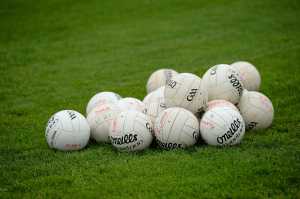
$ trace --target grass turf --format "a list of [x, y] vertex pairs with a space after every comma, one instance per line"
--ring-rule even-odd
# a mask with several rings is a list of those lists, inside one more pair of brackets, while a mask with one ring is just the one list
[[[57, 198], [89, 197], [108, 198], [189, 198], [193, 197], [210, 198], [278, 198], [300, 198], [300, 144], [299, 140], [300, 120], [300, 91], [299, 87], [300, 61], [300, 3], [296, 0], [279, 1], [267, 0], [246, 1], [206, 0], [194, 1], [164, 0], [160, 1], [144, 0], [121, 1], [111, 0], [80, 0], [76, 1], [66, 0], [40, 1], [26, 0], [1, 0], [0, 5], [0, 145], [0, 197]], [[202, 75], [209, 66], [220, 63], [231, 63], [237, 60], [247, 60], [256, 64], [262, 75], [262, 91], [272, 99], [275, 110], [275, 119], [272, 127], [264, 131], [248, 133], [239, 147], [222, 149], [206, 146], [197, 146], [189, 150], [166, 151], [150, 149], [138, 154], [118, 153], [109, 145], [92, 144], [80, 152], [66, 153], [50, 150], [45, 142], [44, 133], [45, 125], [51, 114], [62, 109], [74, 109], [84, 113], [86, 104], [91, 96], [97, 92], [105, 90], [112, 90], [124, 96], [133, 96], [142, 99], [145, 94], [145, 86], [148, 76], [156, 69], [162, 67], [170, 67], [182, 72], [191, 72]]]

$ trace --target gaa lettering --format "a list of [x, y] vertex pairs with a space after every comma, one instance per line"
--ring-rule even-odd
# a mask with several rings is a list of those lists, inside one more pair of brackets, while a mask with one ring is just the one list
[[115, 138], [111, 136], [111, 140], [113, 144], [119, 145], [128, 144], [134, 142], [138, 141], [137, 140], [137, 136], [139, 135], [135, 134], [128, 134], [124, 135], [125, 136]]
[[240, 82], [234, 74], [230, 74], [232, 75], [228, 76], [228, 78], [230, 81], [230, 82], [234, 88], [238, 91], [240, 97], [242, 94], [243, 88]]
[[241, 124], [240, 120], [238, 118], [234, 120], [231, 124], [228, 131], [224, 134], [221, 136], [217, 137], [217, 142], [220, 144], [225, 144], [225, 142], [226, 142], [233, 137], [238, 130], [240, 128]]
[[72, 120], [76, 118], [77, 117], [75, 113], [72, 111], [67, 111], [71, 119]]
[[55, 117], [51, 117], [48, 122], [47, 127], [47, 129], [51, 129], [58, 121], [57, 117], [55, 120]]
[[188, 101], [192, 101], [194, 97], [197, 93], [198, 89], [191, 89], [191, 92], [190, 90], [188, 97], [187, 95], [187, 99]]
[[168, 81], [168, 86], [172, 88], [174, 88], [176, 86], [177, 82], [171, 79], [169, 80]]
[[[53, 133], [51, 139], [52, 141], [51, 142], [53, 141], [56, 133], [56, 130], [55, 129], [57, 128], [56, 126], [58, 125], [56, 125], [58, 122], [59, 121], [58, 118], [53, 117], [52, 116], [48, 122], [48, 124], [46, 130], [46, 137], [48, 137], [51, 133], [53, 130], [54, 128], [54, 135]], [[52, 147], [52, 144], [51, 145]]]

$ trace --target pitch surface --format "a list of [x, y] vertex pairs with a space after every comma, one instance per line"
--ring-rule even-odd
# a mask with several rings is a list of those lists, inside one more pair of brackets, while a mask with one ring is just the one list
[[[299, 138], [300, 124], [300, 88], [300, 58], [300, 4], [298, 0], [276, 1], [271, 0], [241, 1], [208, 0], [192, 1], [167, 0], [163, 1], [137, 0], [129, 1], [103, 0], [76, 1], [64, 0], [42, 1], [25, 0], [1, 0], [0, 5], [0, 127], [0, 197], [17, 197], [24, 196], [30, 198], [58, 197], [143, 198], [240, 197], [299, 197], [300, 173]], [[86, 150], [70, 153], [56, 152], [48, 148], [44, 135], [45, 125], [51, 115], [60, 109], [74, 109], [84, 113], [87, 101], [97, 92], [111, 90], [123, 96], [132, 96], [142, 99], [146, 94], [145, 86], [147, 79], [152, 72], [160, 67], [170, 67], [180, 72], [191, 72], [201, 76], [210, 66], [221, 63], [231, 63], [240, 60], [247, 60], [256, 65], [262, 76], [262, 84], [261, 91], [272, 99], [275, 111], [275, 119], [271, 129], [247, 134], [241, 146], [223, 149], [205, 146], [197, 146], [189, 150], [165, 151], [150, 149], [138, 154], [117, 153], [110, 145], [90, 144]]]

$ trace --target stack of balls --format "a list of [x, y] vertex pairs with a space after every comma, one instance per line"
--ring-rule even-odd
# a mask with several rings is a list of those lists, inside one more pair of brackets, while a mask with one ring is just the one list
[[261, 77], [255, 66], [248, 62], [240, 61], [230, 65], [221, 64], [211, 67], [201, 78], [194, 74], [188, 73], [179, 73], [171, 69], [161, 69], [154, 72], [150, 77], [147, 83], [147, 95], [142, 101], [132, 97], [123, 98], [114, 92], [101, 92], [92, 97], [86, 107], [86, 118], [81, 114], [72, 110], [64, 110], [56, 113], [49, 119], [46, 131], [46, 139], [50, 148], [66, 151], [77, 150], [84, 148], [91, 138], [99, 143], [110, 143], [120, 151], [139, 151], [148, 148], [155, 139], [158, 146], [164, 149], [186, 148], [192, 146], [202, 139], [209, 145], [220, 146], [229, 146], [239, 144], [243, 138], [246, 130], [256, 130], [268, 128], [272, 123], [274, 112], [272, 103], [268, 97], [258, 91], [260, 87]]

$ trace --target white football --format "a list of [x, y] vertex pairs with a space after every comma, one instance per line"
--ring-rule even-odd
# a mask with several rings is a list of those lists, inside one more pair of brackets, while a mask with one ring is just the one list
[[164, 101], [164, 92], [165, 86], [163, 86], [154, 91], [146, 95], [144, 99], [143, 98], [143, 103], [146, 105], [150, 103], [157, 102], [159, 103], [160, 102]]
[[271, 126], [273, 120], [274, 114], [274, 109], [271, 101], [268, 97], [261, 93], [256, 91], [248, 91], [244, 90], [243, 94], [239, 103], [238, 106], [243, 117], [245, 121], [247, 130], [254, 130], [265, 129]]
[[233, 109], [237, 111], [239, 111], [237, 107], [235, 105], [228, 101], [224, 100], [211, 100], [213, 101], [209, 101], [207, 104], [207, 107], [205, 111], [207, 111], [213, 108], [218, 107], [228, 107]]
[[239, 74], [244, 87], [246, 89], [250, 91], [258, 91], [260, 87], [261, 81], [261, 77], [259, 72], [254, 65], [248, 62], [244, 61], [239, 61], [232, 64], [230, 65], [233, 67], [237, 70]]
[[112, 120], [116, 118], [120, 111], [119, 107], [115, 104], [109, 103], [105, 103], [107, 104], [100, 104], [94, 108], [92, 110], [87, 116], [87, 120], [90, 126], [91, 132], [91, 138], [92, 138], [98, 142], [103, 142], [107, 143], [110, 142], [109, 135], [109, 130]]
[[190, 75], [183, 75], [179, 74], [170, 79], [170, 80], [166, 86], [164, 91], [165, 103], [167, 107], [181, 107], [186, 109], [194, 113], [202, 112], [205, 107], [206, 107], [207, 101], [207, 92], [205, 88], [203, 87], [201, 79], [199, 77], [195, 77]]
[[89, 141], [90, 135], [90, 129], [86, 119], [83, 115], [73, 110], [63, 110], [54, 114], [48, 121], [45, 133], [46, 139], [49, 147], [52, 148], [64, 151], [68, 151], [79, 150], [85, 147]]
[[219, 146], [234, 145], [240, 143], [245, 133], [245, 124], [243, 119], [239, 112], [231, 108], [225, 107], [216, 107], [211, 109], [204, 114], [200, 122], [200, 130], [201, 136], [206, 143], [210, 145]]
[[147, 82], [147, 87], [146, 85], [147, 90], [147, 93], [149, 93], [161, 87], [166, 85], [170, 78], [171, 79], [174, 75], [178, 74], [175, 70], [171, 69], [160, 69], [152, 73]]
[[160, 101], [162, 102], [157, 102], [147, 103], [146, 106], [146, 116], [147, 114], [150, 118], [153, 124], [154, 124], [156, 119], [162, 111], [166, 110], [167, 108], [164, 102]]
[[160, 147], [166, 149], [185, 148], [194, 145], [197, 141], [199, 137], [199, 124], [198, 120], [194, 114], [187, 110], [179, 107], [175, 107], [173, 108], [169, 108], [161, 112], [155, 122], [154, 130], [156, 139]]
[[127, 98], [123, 98], [119, 100], [117, 104], [119, 107], [122, 113], [122, 111], [134, 110], [144, 113], [146, 112], [146, 107], [144, 103], [138, 99], [137, 98], [129, 97], [125, 97]]
[[145, 97], [143, 101], [146, 107], [146, 113], [150, 118], [153, 124], [161, 111], [165, 110], [166, 108], [164, 97], [164, 92], [165, 86], [164, 86], [150, 93]]
[[116, 93], [112, 92], [100, 92], [93, 96], [89, 101], [86, 108], [86, 115], [95, 107], [99, 104], [110, 103], [117, 103], [121, 97], [121, 96]]
[[217, 99], [223, 99], [228, 101], [234, 104], [238, 103], [244, 89], [238, 73], [234, 68], [228, 65], [224, 64], [220, 64], [212, 67], [205, 73], [202, 79], [205, 88], [207, 89], [208, 93], [208, 101], [214, 100]]
[[143, 150], [149, 147], [152, 141], [153, 137], [153, 127], [150, 118], [144, 114], [137, 111], [131, 110], [129, 111], [125, 111], [120, 113], [117, 118], [114, 119], [111, 125], [109, 134], [112, 145], [119, 150], [124, 151], [138, 151]]

